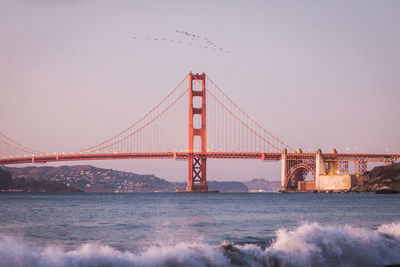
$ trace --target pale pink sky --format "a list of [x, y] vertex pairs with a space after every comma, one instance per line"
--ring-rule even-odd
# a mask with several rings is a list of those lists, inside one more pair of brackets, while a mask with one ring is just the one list
[[[400, 153], [400, 113], [398, 105], [400, 98], [400, 1], [217, 1], [134, 1], [48, 0], [24, 1], [2, 0], [0, 4], [0, 131], [24, 144], [37, 149], [51, 152], [72, 151], [95, 144], [127, 127], [155, 105], [191, 71], [208, 73], [231, 98], [268, 130], [292, 146], [314, 151], [321, 147], [325, 152], [337, 147], [339, 152]], [[242, 180], [257, 177], [277, 179], [280, 171], [279, 163], [253, 161], [209, 160], [208, 177], [212, 180]], [[93, 165], [142, 173], [153, 173], [166, 179], [183, 181], [187, 179], [186, 162], [138, 160], [85, 162]], [[230, 53], [225, 53], [186, 45], [147, 41], [145, 36], [179, 40], [177, 29], [205, 36]]]

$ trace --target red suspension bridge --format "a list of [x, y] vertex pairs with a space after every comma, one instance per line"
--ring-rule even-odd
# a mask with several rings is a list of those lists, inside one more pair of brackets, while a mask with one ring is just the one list
[[28, 163], [39, 163], [59, 161], [88, 160], [123, 159], [184, 159], [188, 161], [188, 180], [187, 191], [198, 192], [208, 191], [206, 171], [207, 158], [252, 159], [282, 161], [282, 190], [297, 189], [310, 172], [314, 179], [308, 187], [318, 189], [320, 175], [327, 175], [335, 176], [349, 174], [349, 161], [354, 164], [354, 174], [363, 174], [367, 169], [367, 162], [382, 162], [386, 164], [395, 163], [400, 158], [400, 154], [340, 154], [335, 152], [323, 155], [320, 151], [316, 153], [304, 153], [300, 150], [296, 151], [264, 128], [245, 112], [224, 93], [207, 74], [194, 74], [190, 73], [156, 106], [137, 121], [124, 130], [98, 144], [70, 153], [46, 153], [27, 147], [0, 133], [0, 165]]

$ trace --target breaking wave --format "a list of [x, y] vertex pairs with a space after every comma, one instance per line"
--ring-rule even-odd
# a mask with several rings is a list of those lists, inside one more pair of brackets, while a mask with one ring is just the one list
[[68, 251], [55, 247], [38, 248], [26, 245], [23, 241], [8, 237], [0, 237], [0, 266], [7, 266], [143, 266], [382, 266], [400, 263], [400, 223], [382, 225], [376, 230], [346, 226], [341, 227], [327, 226], [322, 226], [316, 223], [306, 223], [293, 230], [279, 230], [273, 243], [265, 248], [253, 244], [237, 245], [227, 243], [216, 246], [203, 243], [179, 243], [174, 245], [151, 247], [142, 253], [135, 253], [119, 251], [109, 246], [98, 244], [85, 244], [73, 250]]

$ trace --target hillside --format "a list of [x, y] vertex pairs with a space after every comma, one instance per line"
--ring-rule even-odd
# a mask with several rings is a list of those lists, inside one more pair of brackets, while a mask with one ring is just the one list
[[377, 190], [393, 190], [400, 191], [400, 163], [387, 166], [379, 166], [374, 168], [370, 171], [363, 175], [357, 178], [357, 185], [352, 188], [351, 191], [358, 192], [374, 192]]
[[0, 168], [0, 190], [6, 190], [11, 184], [12, 186], [12, 175], [8, 172]]
[[73, 187], [78, 188], [87, 192], [155, 192], [160, 191], [162, 192], [175, 191], [175, 185], [163, 179], [158, 178], [153, 175], [140, 175], [133, 173], [126, 172], [109, 169], [104, 169], [98, 168], [88, 165], [78, 165], [72, 166], [51, 167], [47, 166], [41, 167], [5, 168], [5, 170], [9, 171], [14, 178], [24, 178], [28, 181], [51, 181], [64, 183], [69, 187]]
[[53, 193], [58, 192], [80, 192], [84, 191], [71, 186], [67, 186], [67, 185], [61, 182], [53, 181], [38, 181], [32, 180], [28, 181], [23, 177], [13, 179], [11, 173], [7, 171], [0, 168], [0, 191], [9, 192], [44, 192], [49, 193], [49, 192]]

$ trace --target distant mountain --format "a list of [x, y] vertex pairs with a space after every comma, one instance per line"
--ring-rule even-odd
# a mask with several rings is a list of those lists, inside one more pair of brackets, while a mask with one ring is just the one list
[[[176, 182], [170, 182], [152, 175], [141, 175], [133, 173], [108, 169], [97, 168], [89, 165], [78, 165], [74, 166], [70, 166], [52, 167], [48, 166], [38, 167], [25, 167], [21, 168], [7, 167], [4, 169], [11, 173], [14, 179], [23, 179], [28, 182], [37, 181], [56, 182], [64, 184], [68, 187], [78, 188], [87, 192], [174, 192], [177, 190], [184, 190], [186, 187], [186, 183]], [[218, 190], [221, 192], [248, 192], [246, 185], [240, 182], [220, 182], [208, 181], [209, 190]]]
[[281, 182], [279, 181], [267, 181], [266, 179], [260, 178], [262, 179], [252, 179], [254, 180], [244, 182], [244, 183], [250, 191], [257, 192], [255, 191], [264, 192], [262, 191], [269, 192], [276, 192], [280, 190], [281, 188]]

